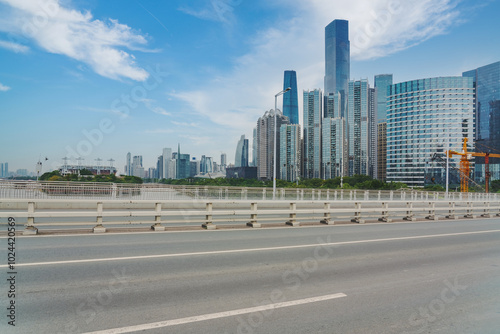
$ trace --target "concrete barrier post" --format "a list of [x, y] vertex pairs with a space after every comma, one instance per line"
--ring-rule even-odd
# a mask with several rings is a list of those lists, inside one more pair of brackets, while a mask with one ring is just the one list
[[389, 218], [389, 205], [386, 201], [385, 203], [382, 203], [382, 217], [381, 217], [377, 220], [384, 222], [392, 222], [392, 219]]
[[467, 201], [467, 211], [465, 215], [463, 216], [466, 218], [476, 218], [476, 216], [474, 214], [473, 202], [469, 201], [468, 203]]
[[438, 218], [435, 213], [435, 202], [429, 202], [429, 214], [426, 218], [426, 219], [433, 220], [438, 220]]
[[165, 227], [161, 225], [161, 216], [162, 204], [160, 203], [155, 203], [155, 222], [151, 227], [152, 230], [157, 231], [164, 231], [165, 229]]
[[97, 220], [97, 225], [93, 228], [93, 232], [96, 233], [102, 233], [106, 232], [106, 228], [102, 225], [103, 221], [102, 213], [103, 211], [103, 204], [102, 202], [98, 202], [97, 205], [97, 217], [96, 222]]
[[261, 198], [264, 200], [266, 200], [266, 190], [264, 187], [262, 194], [263, 197]]
[[208, 230], [211, 230], [216, 229], [216, 225], [214, 224], [213, 223], [213, 219], [212, 215], [213, 209], [213, 205], [210, 201], [209, 203], [206, 203], [206, 214], [205, 222], [206, 223], [202, 224], [202, 227]]
[[296, 221], [296, 203], [290, 203], [290, 208], [289, 221], [286, 222], [286, 225], [289, 225], [294, 227], [296, 226], [300, 226], [300, 223]]
[[404, 220], [409, 221], [416, 221], [416, 218], [414, 217], [413, 210], [413, 203], [411, 202], [407, 202], [406, 205], [407, 209], [406, 213], [406, 217], [403, 218]]
[[490, 202], [488, 201], [489, 202], [484, 202], [484, 206], [485, 206], [484, 212], [481, 216], [481, 217], [486, 218], [491, 218], [490, 209]]
[[35, 203], [33, 202], [28, 202], [28, 210], [27, 225], [23, 232], [23, 235], [34, 235], [38, 234], [38, 229], [34, 226], [35, 224], [35, 220], [34, 216], [35, 212]]
[[455, 202], [449, 202], [449, 213], [446, 217], [446, 218], [451, 219], [456, 219], [455, 210]]
[[261, 226], [261, 224], [257, 222], [257, 203], [251, 203], [251, 207], [250, 222], [247, 223], [247, 227], [248, 226], [256, 228], [260, 228]]
[[350, 221], [353, 222], [361, 224], [363, 224], [366, 222], [362, 219], [361, 218], [361, 204], [360, 202], [356, 202], [355, 205], [355, 209], [354, 218]]
[[332, 220], [331, 219], [330, 207], [330, 203], [324, 203], [324, 217], [321, 221], [322, 224], [330, 225], [334, 225], [334, 221]]
[[379, 189], [378, 194], [378, 201], [382, 200], [381, 199], [381, 192]]

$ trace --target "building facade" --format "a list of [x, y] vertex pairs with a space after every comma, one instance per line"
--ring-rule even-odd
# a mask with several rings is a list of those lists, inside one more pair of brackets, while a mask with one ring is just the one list
[[[474, 151], [488, 153], [500, 153], [500, 62], [496, 62], [470, 71], [464, 72], [463, 76], [472, 78], [474, 82], [475, 92], [475, 110], [476, 138]], [[485, 181], [485, 173], [484, 158], [478, 157], [474, 159], [476, 163], [475, 174], [476, 180], [483, 182]], [[491, 157], [489, 162], [490, 166], [491, 179], [500, 179], [500, 159]]]
[[[444, 156], [447, 149], [461, 150], [463, 138], [467, 138], [471, 151], [474, 144], [474, 96], [473, 79], [468, 77], [440, 77], [403, 82], [389, 86], [387, 105], [387, 182], [402, 182], [412, 186], [423, 186], [430, 182], [425, 180], [427, 175], [433, 175], [432, 179], [444, 179], [445, 168], [430, 161], [434, 153]], [[450, 164], [458, 166], [459, 158], [452, 158]]]
[[382, 74], [380, 75], [376, 75], [374, 79], [374, 83], [376, 91], [377, 125], [376, 157], [377, 165], [376, 173], [375, 177], [382, 181], [386, 181], [386, 176], [387, 150], [386, 146], [387, 140], [386, 135], [387, 123], [387, 90], [389, 86], [393, 84], [393, 74]]
[[289, 118], [290, 124], [299, 124], [298, 99], [297, 80], [297, 76], [295, 71], [291, 70], [284, 71], [284, 82], [283, 89], [291, 88], [291, 90], [285, 94], [283, 94], [283, 115]]
[[249, 141], [245, 137], [245, 135], [242, 135], [239, 141], [238, 140], [235, 156], [235, 167], [247, 167], [249, 166], [248, 161], [249, 145]]
[[303, 116], [304, 120], [303, 151], [303, 177], [308, 179], [315, 178], [321, 178], [321, 128], [323, 108], [322, 106], [323, 100], [322, 92], [319, 88], [313, 91], [303, 91]]
[[323, 119], [322, 128], [322, 165], [323, 169], [322, 176], [323, 179], [329, 179], [341, 176], [344, 171], [346, 166], [347, 148], [345, 144], [345, 139], [346, 123], [344, 118], [336, 117], [338, 118], [327, 118]]
[[349, 176], [358, 175], [369, 175], [370, 171], [370, 156], [369, 152], [370, 142], [370, 128], [369, 126], [370, 114], [374, 109], [371, 104], [373, 103], [373, 98], [369, 87], [368, 80], [364, 79], [362, 80], [349, 82], [348, 116], [347, 120], [348, 128], [348, 150], [349, 154], [348, 159], [348, 166]]
[[257, 169], [257, 175], [259, 179], [272, 180], [274, 172], [274, 154], [276, 148], [276, 178], [279, 178], [279, 168], [280, 164], [279, 147], [280, 140], [279, 136], [280, 134], [279, 129], [284, 124], [289, 124], [288, 117], [285, 116], [278, 110], [276, 114], [276, 144], [277, 148], [274, 147], [275, 125], [275, 110], [269, 110], [261, 117], [259, 119], [257, 123]]
[[299, 179], [301, 172], [301, 129], [299, 124], [285, 124], [280, 127], [280, 155], [279, 174], [281, 179], [294, 182]]

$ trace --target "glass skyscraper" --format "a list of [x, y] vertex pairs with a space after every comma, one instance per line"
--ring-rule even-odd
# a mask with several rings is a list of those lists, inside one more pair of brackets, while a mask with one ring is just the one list
[[301, 148], [300, 125], [296, 124], [285, 124], [280, 127], [280, 166], [279, 164], [280, 172], [280, 178], [289, 181], [296, 181], [301, 174], [300, 164], [301, 160]]
[[[349, 30], [348, 20], [335, 20], [325, 27], [325, 67], [324, 90], [325, 97], [331, 94], [334, 94], [340, 91], [345, 100], [348, 93], [348, 86], [350, 78], [350, 53]], [[343, 108], [341, 112], [341, 117], [344, 117], [346, 106], [346, 102], [344, 99]]]
[[283, 94], [283, 115], [289, 118], [290, 124], [299, 124], [298, 102], [297, 79], [296, 72], [292, 70], [288, 70], [284, 72], [284, 83], [283, 88], [284, 90], [290, 86], [291, 90], [285, 94]]
[[[476, 139], [475, 152], [500, 153], [500, 62], [496, 62], [470, 71], [464, 72], [462, 76], [472, 78], [474, 82], [475, 92], [475, 102]], [[500, 159], [490, 158], [490, 171], [492, 174], [492, 179], [500, 179]], [[475, 177], [480, 180], [484, 181], [484, 158], [477, 157], [476, 160]]]
[[[468, 138], [468, 143], [472, 149], [474, 142], [474, 91], [472, 78], [462, 77], [441, 77], [409, 81], [389, 86], [387, 101], [387, 182], [402, 182], [412, 186], [423, 186], [431, 181], [425, 179], [431, 173], [436, 183], [444, 183], [445, 168], [430, 160], [434, 153], [444, 156], [446, 150], [451, 149], [461, 151], [463, 138]], [[458, 165], [459, 159], [455, 157], [450, 161], [454, 165]]]
[[235, 156], [235, 167], [248, 167], [248, 157], [249, 143], [248, 139], [245, 138], [245, 135], [242, 135], [239, 141], [238, 140]]
[[376, 116], [377, 120], [376, 127], [377, 138], [376, 143], [376, 175], [374, 175], [378, 180], [386, 181], [387, 146], [387, 140], [386, 136], [387, 132], [387, 91], [389, 86], [393, 84], [393, 74], [382, 74], [374, 76], [374, 83], [376, 91], [376, 99], [377, 107]]
[[304, 142], [303, 156], [304, 164], [303, 172], [305, 178], [309, 179], [314, 178], [321, 178], [321, 135], [322, 113], [322, 107], [323, 99], [322, 92], [319, 88], [313, 91], [303, 91], [303, 106], [304, 128], [304, 134], [303, 138]]

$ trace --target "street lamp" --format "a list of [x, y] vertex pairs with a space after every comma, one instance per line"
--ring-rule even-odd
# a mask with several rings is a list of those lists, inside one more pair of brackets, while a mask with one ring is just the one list
[[275, 200], [276, 190], [276, 162], [277, 152], [276, 154], [277, 148], [277, 115], [276, 117], [277, 111], [277, 97], [291, 90], [291, 87], [288, 87], [275, 95], [275, 100], [274, 121], [274, 147], [273, 151], [274, 151], [273, 172], [273, 200]]

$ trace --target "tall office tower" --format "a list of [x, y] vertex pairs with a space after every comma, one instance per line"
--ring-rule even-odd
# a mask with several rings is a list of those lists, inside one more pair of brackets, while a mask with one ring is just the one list
[[163, 179], [164, 178], [163, 173], [164, 168], [163, 167], [164, 160], [162, 155], [157, 158], [156, 171], [156, 178], [161, 179]]
[[344, 138], [346, 138], [345, 134], [346, 128], [346, 123], [344, 118], [324, 118], [322, 125], [322, 179], [329, 179], [341, 176], [345, 169], [346, 165], [347, 149]]
[[[274, 171], [274, 154], [276, 148], [276, 178], [279, 178], [279, 168], [280, 164], [279, 147], [274, 147], [275, 125], [275, 110], [270, 110], [265, 112], [263, 116], [258, 119], [257, 124], [257, 155], [258, 159], [257, 172], [257, 177], [260, 179], [272, 180]], [[279, 130], [282, 124], [289, 124], [289, 119], [278, 110], [276, 113], [276, 146], [279, 146], [280, 142], [280, 134]]]
[[341, 117], [345, 117], [347, 102], [348, 88], [350, 77], [350, 52], [349, 29], [348, 21], [344, 20], [335, 20], [325, 27], [325, 67], [324, 90], [325, 97], [338, 92], [344, 97], [341, 112]]
[[176, 179], [185, 179], [190, 177], [191, 175], [190, 155], [188, 154], [181, 154], [180, 149], [180, 144], [178, 144], [178, 149], [176, 159]]
[[348, 123], [348, 150], [349, 154], [348, 158], [349, 162], [348, 166], [349, 176], [358, 175], [369, 175], [369, 142], [370, 138], [369, 127], [369, 120], [370, 100], [369, 85], [367, 79], [362, 80], [349, 82], [349, 99], [347, 125]]
[[142, 162], [143, 162], [142, 156], [134, 156], [132, 162], [131, 171], [131, 175], [134, 176], [142, 178], [145, 176], [145, 173]]
[[126, 164], [124, 170], [125, 168], [125, 175], [130, 176], [132, 175], [132, 167], [131, 158], [131, 154], [129, 151], [126, 156]]
[[168, 179], [176, 178], [175, 177], [176, 174], [172, 174], [172, 163], [173, 165], [172, 156], [172, 149], [170, 148], [164, 148], [162, 152], [163, 160], [163, 171], [162, 169], [163, 178]]
[[303, 106], [304, 128], [304, 134], [303, 139], [304, 143], [303, 154], [303, 174], [304, 178], [321, 178], [321, 137], [322, 109], [323, 98], [321, 89], [317, 89], [313, 91], [303, 91]]
[[200, 173], [204, 173], [208, 172], [206, 170], [206, 156], [204, 155], [201, 156], [200, 165]]
[[280, 127], [280, 156], [279, 175], [281, 179], [294, 182], [298, 179], [301, 174], [301, 136], [300, 134], [301, 130], [299, 124], [285, 124]]
[[224, 169], [227, 167], [227, 157], [226, 153], [221, 153], [221, 168]]
[[[474, 142], [474, 96], [473, 79], [468, 77], [442, 77], [410, 81], [391, 85], [388, 90], [387, 113], [387, 182], [402, 182], [412, 186], [423, 186], [432, 179], [437, 183], [444, 185], [445, 177], [445, 169], [429, 160], [435, 152], [444, 156], [447, 149], [461, 150], [463, 137], [468, 139], [468, 146], [472, 149]], [[452, 165], [458, 166], [459, 158], [454, 158], [449, 160]], [[453, 184], [459, 180], [449, 180]]]
[[284, 72], [284, 82], [283, 89], [291, 88], [291, 90], [285, 94], [283, 94], [283, 115], [289, 118], [290, 124], [299, 124], [298, 101], [297, 79], [296, 72], [292, 70], [288, 70]]
[[[496, 62], [473, 70], [462, 73], [464, 77], [472, 77], [474, 82], [475, 92], [475, 114], [476, 134], [475, 151], [487, 153], [500, 153], [500, 62]], [[491, 175], [491, 179], [500, 179], [500, 159], [496, 158], [490, 158], [489, 163], [489, 168]], [[485, 182], [485, 171], [484, 158], [480, 157], [476, 157], [475, 178]]]
[[376, 92], [377, 114], [377, 163], [376, 178], [382, 181], [386, 181], [387, 148], [386, 146], [387, 142], [386, 133], [387, 135], [387, 90], [389, 86], [393, 84], [393, 74], [382, 74], [375, 76], [374, 81]]
[[376, 92], [376, 88], [369, 88], [368, 107], [368, 153], [369, 157], [368, 166], [368, 175], [372, 177], [372, 178], [376, 178], [378, 173], [377, 170], [377, 132], [377, 113]]
[[252, 153], [252, 165], [253, 167], [257, 167], [258, 165], [258, 153], [257, 134], [257, 128], [256, 126], [253, 130], [253, 134]]
[[245, 135], [242, 135], [239, 141], [238, 142], [235, 155], [235, 167], [248, 167], [248, 147], [249, 143], [248, 139], [245, 139]]

